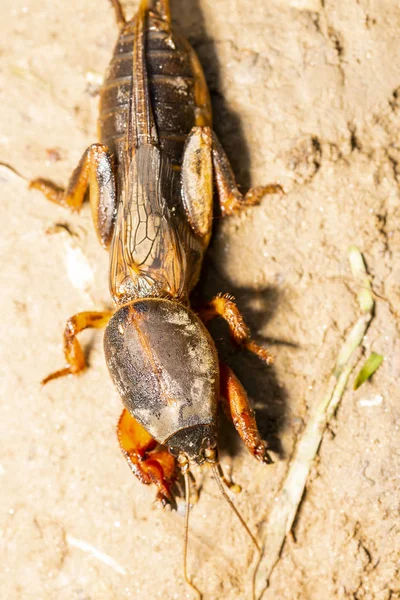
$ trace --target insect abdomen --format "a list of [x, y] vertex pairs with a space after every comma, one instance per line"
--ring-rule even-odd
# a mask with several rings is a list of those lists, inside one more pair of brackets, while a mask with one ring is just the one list
[[[160, 146], [163, 151], [176, 166], [181, 164], [183, 149], [186, 137], [195, 123], [196, 108], [195, 81], [190, 55], [184, 43], [172, 33], [164, 22], [150, 14], [147, 19], [145, 42], [145, 54], [149, 94]], [[133, 58], [134, 38], [134, 21], [127, 24], [120, 34], [101, 94], [100, 105], [99, 130], [101, 142], [107, 145], [116, 155], [117, 162], [127, 147], [129, 120], [129, 109], [132, 93]]]

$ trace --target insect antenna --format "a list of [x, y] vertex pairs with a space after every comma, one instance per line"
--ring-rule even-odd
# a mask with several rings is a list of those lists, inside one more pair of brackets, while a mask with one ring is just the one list
[[216, 464], [211, 464], [215, 480], [217, 483], [221, 493], [231, 508], [238, 518], [244, 528], [251, 539], [257, 550], [260, 555], [261, 553], [261, 549], [256, 539], [250, 530], [247, 524], [242, 516], [238, 510], [229, 497], [225, 490]]
[[[224, 488], [222, 479], [219, 470], [222, 474], [222, 470], [219, 463], [211, 463], [211, 465], [215, 479], [222, 495], [238, 518], [240, 522], [255, 546], [259, 555], [259, 561], [260, 561], [262, 552], [260, 547], [256, 539], [250, 530], [247, 524], [242, 516], [234, 504], [229, 497]], [[252, 583], [252, 594], [253, 600], [255, 600], [255, 578], [257, 570], [258, 564], [253, 574]]]
[[184, 536], [183, 559], [183, 564], [184, 578], [186, 582], [193, 590], [196, 594], [197, 598], [200, 600], [202, 599], [202, 595], [200, 591], [190, 580], [187, 574], [187, 561], [188, 539], [189, 525], [190, 503], [190, 489], [189, 468], [183, 470], [183, 474], [185, 485], [185, 519]]

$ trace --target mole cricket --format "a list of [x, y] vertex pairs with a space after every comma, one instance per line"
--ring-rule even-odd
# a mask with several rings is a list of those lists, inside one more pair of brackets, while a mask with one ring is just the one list
[[272, 359], [268, 352], [253, 341], [233, 298], [228, 295], [218, 295], [196, 313], [190, 308], [189, 295], [199, 278], [203, 257], [211, 237], [213, 214], [213, 194], [215, 186], [222, 216], [231, 215], [258, 203], [265, 194], [281, 192], [279, 184], [250, 189], [245, 196], [239, 192], [228, 159], [212, 128], [210, 97], [200, 62], [190, 44], [172, 29], [169, 0], [142, 0], [135, 18], [127, 22], [119, 0], [111, 0], [120, 32], [100, 94], [99, 143], [93, 144], [85, 151], [65, 190], [44, 179], [32, 180], [30, 187], [39, 190], [51, 201], [75, 211], [79, 211], [88, 190], [94, 225], [101, 245], [110, 252], [109, 287], [114, 307], [113, 311], [81, 312], [68, 319], [64, 333], [64, 350], [67, 366], [47, 376], [42, 383], [67, 375], [81, 373], [85, 367], [85, 358], [77, 335], [86, 328], [105, 328], [104, 349], [109, 372], [124, 405], [117, 427], [119, 445], [132, 471], [143, 484], [156, 484], [158, 501], [175, 506], [174, 485], [183, 474], [186, 501], [183, 569], [185, 579], [199, 598], [202, 594], [187, 576], [187, 552], [191, 464], [210, 464], [219, 487], [259, 551], [260, 547], [224, 489], [223, 483], [227, 484], [218, 461], [217, 435], [217, 411], [220, 401], [246, 446], [256, 459], [265, 463], [273, 462], [261, 437], [244, 388], [228, 366], [219, 362], [216, 347], [205, 325], [218, 315], [227, 321], [233, 342], [255, 354], [269, 364]]

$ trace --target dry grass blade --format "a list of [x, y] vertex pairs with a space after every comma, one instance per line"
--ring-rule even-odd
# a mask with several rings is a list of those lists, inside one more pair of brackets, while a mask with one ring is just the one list
[[340, 350], [324, 396], [317, 400], [309, 417], [308, 423], [300, 438], [295, 452], [290, 464], [285, 481], [266, 522], [263, 527], [261, 533], [264, 548], [264, 552], [258, 566], [256, 584], [257, 597], [261, 598], [267, 587], [272, 572], [278, 560], [286, 538], [291, 530], [296, 514], [302, 498], [311, 467], [319, 448], [326, 426], [335, 412], [344, 392], [353, 367], [353, 356], [361, 344], [373, 315], [374, 304], [370, 282], [362, 255], [356, 246], [350, 246], [349, 251], [349, 260], [353, 276], [358, 286], [358, 298], [361, 314], [347, 336]]

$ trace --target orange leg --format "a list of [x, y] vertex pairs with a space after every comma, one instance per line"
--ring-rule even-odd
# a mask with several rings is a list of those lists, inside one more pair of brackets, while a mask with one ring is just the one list
[[158, 489], [157, 499], [163, 504], [174, 504], [174, 499], [170, 489], [176, 478], [176, 462], [174, 457], [165, 449], [154, 449], [159, 445], [147, 432], [130, 414], [126, 409], [124, 409], [119, 420], [117, 427], [117, 434], [120, 446], [125, 457], [133, 473], [142, 483], [147, 484], [154, 483]]
[[251, 188], [244, 197], [238, 189], [236, 183], [234, 173], [224, 150], [215, 133], [213, 131], [212, 138], [213, 147], [212, 151], [213, 163], [220, 205], [222, 216], [236, 214], [244, 208], [258, 204], [265, 194], [270, 194], [283, 193], [283, 188], [278, 184], [272, 184]]
[[79, 313], [68, 319], [64, 332], [64, 353], [68, 366], [49, 375], [41, 381], [43, 385], [54, 379], [71, 374], [77, 374], [83, 370], [86, 366], [84, 354], [80, 344], [76, 336], [85, 329], [90, 328], [102, 328], [106, 326], [113, 313], [106, 311], [103, 312], [85, 312]]
[[249, 450], [260, 462], [264, 462], [269, 464], [273, 462], [267, 451], [265, 442], [261, 439], [254, 416], [254, 412], [250, 407], [248, 398], [246, 392], [237, 377], [229, 367], [220, 362], [220, 372], [221, 398], [224, 400], [223, 405], [225, 413], [232, 421], [235, 427], [246, 446]]
[[100, 242], [104, 247], [108, 248], [112, 237], [116, 207], [116, 191], [112, 160], [107, 147], [100, 144], [93, 144], [86, 150], [72, 175], [65, 191], [50, 181], [43, 179], [33, 180], [30, 184], [30, 188], [36, 189], [42, 192], [50, 201], [75, 211], [81, 208], [87, 189], [89, 188], [90, 201], [95, 228]]
[[273, 358], [268, 351], [255, 343], [251, 338], [249, 329], [245, 323], [234, 301], [233, 297], [228, 294], [219, 294], [208, 303], [204, 308], [199, 311], [200, 318], [206, 323], [217, 316], [221, 316], [227, 323], [229, 327], [232, 339], [237, 345], [242, 346], [254, 353], [268, 364], [273, 364]]

